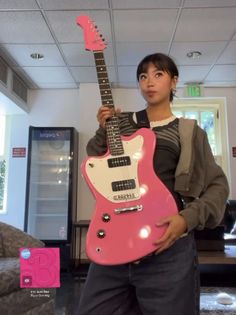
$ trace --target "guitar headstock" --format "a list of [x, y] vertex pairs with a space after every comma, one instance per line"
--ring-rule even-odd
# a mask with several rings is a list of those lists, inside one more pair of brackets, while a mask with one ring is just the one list
[[96, 25], [94, 23], [88, 16], [78, 16], [76, 20], [76, 23], [82, 28], [84, 32], [84, 36], [85, 46], [86, 50], [95, 51], [103, 51], [106, 47], [106, 45], [102, 36], [97, 29]]

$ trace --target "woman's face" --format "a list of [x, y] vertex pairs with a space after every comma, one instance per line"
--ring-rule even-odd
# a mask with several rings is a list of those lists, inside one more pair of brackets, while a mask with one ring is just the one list
[[169, 104], [171, 90], [176, 88], [177, 77], [172, 78], [167, 72], [157, 69], [154, 64], [150, 63], [146, 73], [141, 73], [139, 76], [139, 85], [142, 95], [149, 105], [156, 105], [167, 102]]

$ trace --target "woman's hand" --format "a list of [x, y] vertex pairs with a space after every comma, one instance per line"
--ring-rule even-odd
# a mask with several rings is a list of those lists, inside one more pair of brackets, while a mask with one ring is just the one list
[[99, 123], [100, 126], [105, 129], [105, 126], [107, 119], [111, 118], [112, 116], [121, 112], [121, 110], [119, 108], [115, 110], [114, 108], [111, 108], [107, 106], [101, 106], [98, 111], [97, 115], [97, 119]]
[[176, 215], [168, 217], [167, 217], [156, 223], [156, 226], [161, 226], [168, 223], [168, 227], [166, 231], [162, 237], [153, 244], [158, 246], [158, 251], [157, 249], [156, 253], [159, 253], [165, 250], [174, 244], [176, 240], [177, 240], [185, 233], [187, 229], [187, 225], [185, 220], [181, 215], [177, 214]]

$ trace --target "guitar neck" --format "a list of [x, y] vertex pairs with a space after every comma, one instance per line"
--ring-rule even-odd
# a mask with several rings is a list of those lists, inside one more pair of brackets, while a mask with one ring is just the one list
[[112, 107], [110, 108], [114, 107], [114, 104], [111, 89], [109, 80], [106, 66], [103, 51], [94, 51], [94, 56], [98, 81], [99, 87], [102, 103], [105, 106]]
[[[106, 107], [114, 108], [114, 104], [111, 89], [105, 62], [104, 55], [103, 51], [93, 51], [94, 55], [95, 62], [98, 81], [101, 99], [103, 106], [108, 106]], [[114, 116], [106, 122], [107, 137], [108, 145], [111, 155], [119, 155], [124, 153], [123, 145], [121, 140], [119, 126], [119, 122], [117, 116]]]

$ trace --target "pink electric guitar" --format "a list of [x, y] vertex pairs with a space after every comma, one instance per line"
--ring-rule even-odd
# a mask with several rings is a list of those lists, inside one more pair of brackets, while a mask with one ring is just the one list
[[[114, 265], [126, 263], [137, 260], [155, 251], [157, 247], [153, 243], [163, 235], [167, 226], [158, 227], [154, 224], [164, 217], [176, 214], [177, 210], [176, 204], [171, 194], [165, 186], [156, 175], [153, 169], [153, 158], [156, 142], [156, 136], [150, 129], [144, 128], [140, 129], [131, 136], [120, 136], [118, 117], [114, 116], [106, 123], [108, 150], [104, 156], [96, 157], [89, 157], [82, 162], [81, 169], [83, 175], [96, 200], [96, 208], [88, 232], [86, 240], [86, 251], [89, 258], [96, 263], [104, 265]], [[76, 23], [83, 28], [86, 49], [92, 51], [94, 55], [102, 103], [106, 106], [114, 107], [103, 51], [107, 47], [96, 28], [88, 16], [79, 16]]]

